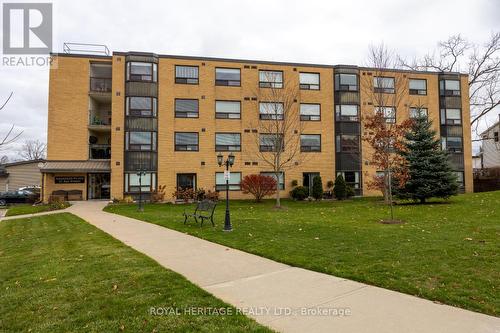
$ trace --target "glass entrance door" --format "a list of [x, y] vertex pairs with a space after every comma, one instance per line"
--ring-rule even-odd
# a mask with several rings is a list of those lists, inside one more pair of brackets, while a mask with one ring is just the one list
[[88, 199], [110, 199], [110, 173], [95, 173], [93, 174], [88, 174]]
[[320, 176], [320, 173], [318, 172], [311, 172], [307, 173], [303, 173], [303, 186], [309, 189], [309, 194], [310, 196], [312, 192], [313, 182], [314, 177], [319, 176]]

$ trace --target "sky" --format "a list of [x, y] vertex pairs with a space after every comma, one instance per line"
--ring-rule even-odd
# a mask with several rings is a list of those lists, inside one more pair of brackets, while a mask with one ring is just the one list
[[[111, 51], [139, 51], [170, 54], [325, 64], [343, 64], [366, 65], [368, 47], [383, 42], [398, 53], [409, 58], [422, 56], [435, 48], [438, 42], [459, 33], [474, 43], [483, 44], [493, 31], [500, 31], [500, 0], [421, 0], [417, 1], [373, 0], [325, 1], [311, 0], [296, 1], [292, 0], [222, 0], [144, 1], [113, 0], [87, 1], [62, 0], [53, 2], [53, 52], [62, 52], [63, 42], [106, 44]], [[47, 67], [22, 67], [8, 68], [0, 63], [0, 103], [13, 91], [13, 97], [4, 110], [0, 111], [0, 137], [13, 124], [24, 133], [18, 141], [0, 153], [14, 159], [24, 140], [35, 139], [46, 141], [47, 131], [48, 71]], [[483, 127], [497, 119], [499, 110], [495, 110]]]

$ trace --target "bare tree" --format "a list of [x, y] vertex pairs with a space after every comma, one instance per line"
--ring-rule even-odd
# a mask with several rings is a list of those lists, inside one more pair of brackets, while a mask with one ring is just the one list
[[383, 171], [383, 177], [375, 177], [369, 183], [369, 187], [381, 189], [383, 193], [385, 202], [391, 205], [391, 219], [393, 219], [392, 200], [392, 187], [394, 175], [401, 184], [406, 180], [406, 164], [404, 158], [395, 152], [404, 148], [404, 134], [410, 127], [410, 121], [396, 122], [396, 112], [404, 107], [406, 80], [401, 73], [387, 74], [387, 70], [394, 69], [397, 60], [393, 52], [382, 43], [376, 46], [370, 45], [368, 59], [368, 75], [361, 76], [364, 83], [360, 85], [368, 103], [373, 105], [375, 111], [363, 118], [364, 127], [363, 140], [368, 143], [373, 150], [370, 159], [370, 164], [375, 166], [379, 170]]
[[[23, 131], [20, 131], [16, 133], [14, 124], [13, 123], [5, 135], [0, 135], [0, 150], [1, 150], [5, 148], [10, 144], [17, 140], [21, 135]], [[0, 111], [2, 111], [10, 100], [13, 95], [13, 92], [11, 92], [8, 97], [3, 104], [0, 105]]]
[[415, 59], [408, 61], [400, 57], [399, 64], [404, 68], [419, 70], [428, 70], [442, 72], [448, 72], [452, 71], [456, 72], [468, 70], [469, 78], [469, 91], [471, 111], [471, 125], [476, 135], [479, 125], [486, 115], [500, 105], [500, 32], [496, 32], [491, 35], [489, 40], [484, 45], [478, 45], [471, 43], [460, 35], [455, 35], [450, 37], [445, 41], [439, 42], [437, 50], [430, 54], [425, 55], [422, 59]]
[[47, 147], [46, 143], [42, 142], [38, 140], [26, 140], [24, 143], [20, 152], [20, 156], [25, 160], [33, 160], [44, 159], [46, 155], [46, 147]]
[[261, 72], [263, 76], [260, 81], [265, 81], [264, 86], [253, 93], [258, 97], [260, 121], [256, 124], [251, 124], [252, 128], [257, 129], [257, 133], [254, 132], [254, 146], [248, 151], [270, 168], [276, 177], [276, 207], [281, 207], [280, 197], [279, 179], [282, 172], [295, 167], [303, 161], [303, 154], [300, 153], [301, 145], [302, 122], [300, 120], [300, 110], [297, 102], [298, 90], [298, 83], [291, 81], [283, 82], [280, 74], [272, 72], [264, 73]]

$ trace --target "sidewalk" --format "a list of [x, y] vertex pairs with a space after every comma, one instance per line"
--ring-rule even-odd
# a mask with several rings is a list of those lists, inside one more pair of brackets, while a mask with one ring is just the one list
[[[262, 324], [282, 332], [398, 332], [465, 332], [500, 332], [500, 319], [403, 294], [328, 275], [293, 267], [240, 251], [232, 249], [156, 225], [101, 211], [107, 202], [77, 202], [65, 211], [73, 213], [137, 250], [149, 256], [165, 267], [177, 272], [219, 298], [237, 307], [251, 311], [248, 315]], [[333, 316], [331, 312], [322, 314], [314, 313], [318, 308], [327, 311], [334, 309], [349, 309], [350, 316]], [[299, 313], [290, 314], [286, 312], [295, 308]], [[310, 314], [300, 313], [306, 308], [310, 308]]]

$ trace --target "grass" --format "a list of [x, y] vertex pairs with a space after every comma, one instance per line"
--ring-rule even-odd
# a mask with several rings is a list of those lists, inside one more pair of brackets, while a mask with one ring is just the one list
[[165, 204], [148, 204], [143, 213], [138, 212], [135, 205], [110, 205], [104, 210], [157, 224], [218, 243], [295, 266], [338, 276], [414, 295], [452, 305], [496, 316], [500, 315], [500, 258], [500, 191], [477, 194], [468, 194], [454, 197], [447, 202], [434, 202], [424, 205], [405, 204], [395, 206], [395, 217], [404, 220], [405, 224], [392, 225], [378, 223], [382, 219], [388, 218], [388, 208], [377, 199], [363, 198], [342, 202], [304, 202], [284, 201], [286, 209], [274, 210], [272, 200], [259, 204], [247, 201], [231, 201], [231, 214], [234, 231], [228, 234], [221, 231], [224, 219], [224, 202], [218, 205], [215, 216], [217, 227], [188, 225], [183, 225], [182, 213], [184, 209], [193, 210], [193, 206]]
[[5, 216], [14, 216], [28, 214], [32, 214], [49, 211], [63, 209], [69, 207], [69, 203], [62, 203], [58, 206], [47, 204], [38, 205], [34, 206], [30, 204], [24, 204], [14, 205], [9, 207]]
[[[164, 268], [152, 260], [130, 248], [75, 216], [68, 213], [62, 213], [37, 217], [0, 222], [0, 332], [121, 332], [217, 332], [221, 331], [242, 332], [270, 332], [267, 328], [240, 314], [223, 316], [182, 314], [183, 309], [198, 307], [210, 309], [227, 308], [226, 304], [194, 285], [178, 274]], [[149, 315], [150, 307], [177, 308], [181, 315]]]

